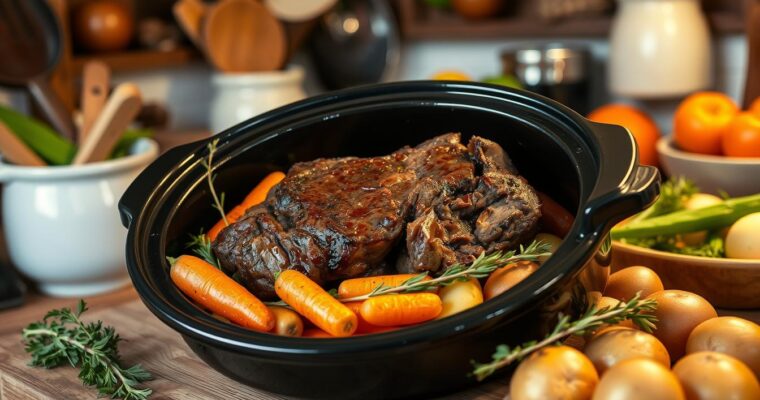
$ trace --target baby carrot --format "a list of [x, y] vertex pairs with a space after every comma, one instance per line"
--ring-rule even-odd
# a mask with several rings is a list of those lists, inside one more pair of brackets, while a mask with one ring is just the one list
[[429, 293], [415, 293], [411, 294], [393, 294], [371, 297], [364, 301], [360, 309], [361, 316], [368, 322], [373, 325], [380, 326], [388, 326], [409, 325], [433, 319], [442, 312], [442, 302], [438, 295]]
[[541, 221], [544, 227], [554, 234], [561, 238], [565, 237], [571, 228], [574, 221], [574, 216], [561, 205], [547, 195], [541, 192], [537, 192], [538, 197], [541, 202]]
[[[361, 296], [368, 294], [379, 285], [382, 285], [391, 287], [398, 286], [405, 281], [418, 275], [415, 274], [397, 274], [395, 275], [386, 275], [349, 279], [342, 281], [339, 286], [338, 291], [338, 297], [342, 299], [346, 299], [354, 297]], [[429, 280], [432, 279], [428, 276], [422, 280]]]
[[[284, 173], [278, 171], [269, 174], [248, 194], [241, 204], [236, 206], [226, 214], [227, 223], [231, 224], [244, 215], [247, 209], [264, 201], [270, 189], [278, 183], [285, 177]], [[223, 228], [226, 227], [224, 219], [220, 219], [207, 233], [209, 240], [214, 241]]]
[[268, 307], [275, 317], [275, 321], [274, 333], [283, 336], [301, 336], [304, 330], [303, 322], [300, 316], [295, 312], [285, 307], [275, 306]]
[[170, 276], [175, 285], [184, 293], [198, 303], [215, 313], [241, 326], [261, 331], [269, 331], [274, 327], [275, 319], [270, 310], [257, 298], [242, 286], [219, 270], [200, 258], [188, 255], [183, 255], [175, 260], [170, 270]]
[[302, 337], [311, 338], [332, 338], [333, 336], [326, 332], [320, 329], [316, 328], [310, 328], [312, 329], [308, 329], [303, 332]]
[[355, 334], [377, 333], [390, 330], [396, 329], [399, 327], [389, 327], [377, 326], [370, 323], [365, 320], [361, 315], [360, 310], [362, 305], [365, 301], [357, 301], [351, 302], [343, 303], [357, 315], [358, 324], [356, 329]]
[[341, 337], [351, 336], [357, 328], [357, 316], [347, 307], [334, 298], [316, 283], [300, 272], [293, 270], [286, 270], [281, 272], [275, 281], [275, 291], [282, 300], [293, 308], [300, 314], [312, 322], [318, 327], [334, 336]]

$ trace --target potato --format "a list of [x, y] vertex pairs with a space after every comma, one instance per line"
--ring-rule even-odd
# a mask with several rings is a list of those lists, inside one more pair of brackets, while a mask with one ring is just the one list
[[745, 216], [736, 221], [730, 228], [725, 240], [725, 246], [726, 256], [730, 258], [751, 259], [760, 259], [760, 212], [756, 212]]
[[655, 361], [644, 358], [638, 358], [620, 362], [606, 371], [599, 382], [593, 396], [592, 400], [686, 400], [683, 389], [675, 375], [666, 367]]
[[590, 399], [599, 379], [592, 363], [579, 351], [567, 346], [550, 346], [537, 351], [526, 359], [518, 366], [511, 379], [510, 386], [510, 400], [581, 400]]
[[652, 335], [645, 332], [632, 329], [606, 329], [593, 337], [591, 341], [586, 344], [584, 352], [594, 365], [599, 375], [603, 375], [607, 369], [623, 361], [635, 358], [649, 358], [668, 368], [670, 367], [670, 357], [664, 345]]
[[760, 399], [760, 384], [751, 370], [742, 362], [731, 356], [715, 352], [706, 351], [690, 354], [681, 359], [673, 368], [673, 372], [679, 380], [688, 399], [703, 400], [721, 400], [728, 399], [745, 400]]
[[[603, 330], [607, 330], [608, 328], [617, 327], [633, 329], [638, 329], [638, 327], [634, 324], [632, 320], [627, 319], [615, 324], [604, 324], [599, 327], [586, 336], [587, 339], [589, 339], [593, 336], [602, 332]], [[596, 301], [596, 305], [597, 309], [608, 308], [614, 307], [621, 303], [620, 300], [609, 297], [603, 296]]]
[[486, 282], [483, 292], [485, 299], [488, 300], [505, 292], [537, 270], [539, 266], [537, 263], [528, 261], [520, 261], [498, 269], [491, 273]]
[[456, 282], [440, 289], [439, 294], [443, 307], [441, 312], [436, 319], [440, 319], [455, 314], [483, 303], [483, 295], [480, 284], [477, 279], [472, 279], [462, 282]]
[[643, 266], [632, 266], [620, 270], [610, 275], [604, 291], [605, 296], [617, 299], [623, 301], [627, 301], [634, 297], [638, 291], [641, 299], [655, 292], [663, 290], [664, 287], [658, 275], [652, 270]]
[[735, 317], [716, 317], [703, 322], [693, 329], [686, 344], [686, 352], [689, 354], [702, 351], [714, 351], [732, 356], [742, 361], [753, 371], [756, 376], [760, 378], [760, 325], [747, 320]]
[[[555, 235], [548, 233], [540, 233], [535, 236], [534, 240], [542, 242], [549, 244], [551, 253], [554, 254], [561, 244], [563, 240], [559, 237]], [[540, 257], [538, 261], [544, 262], [549, 257]]]
[[717, 313], [710, 303], [703, 298], [693, 293], [679, 290], [664, 290], [653, 293], [646, 298], [657, 300], [657, 308], [654, 314], [659, 321], [655, 323], [656, 327], [653, 333], [665, 346], [673, 360], [677, 360], [685, 353], [686, 343], [691, 331], [699, 324], [711, 318], [717, 317]]

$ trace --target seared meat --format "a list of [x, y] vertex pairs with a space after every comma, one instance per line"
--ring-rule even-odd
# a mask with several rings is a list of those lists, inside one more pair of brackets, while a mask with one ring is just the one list
[[[389, 255], [397, 256], [396, 267], [400, 272], [441, 271], [454, 263], [469, 263], [482, 252], [509, 249], [528, 239], [534, 232], [540, 215], [539, 202], [533, 189], [518, 174], [500, 145], [474, 136], [467, 147], [461, 144], [459, 134], [452, 133], [434, 138], [413, 148], [405, 147], [387, 156], [368, 158], [321, 159], [295, 164], [281, 183], [271, 190], [265, 202], [248, 210], [245, 216], [222, 231], [212, 245], [224, 269], [237, 272], [252, 292], [264, 298], [274, 297], [273, 284], [275, 274], [284, 269], [297, 269], [319, 283], [385, 272]], [[398, 252], [393, 250], [398, 243], [402, 244]]]

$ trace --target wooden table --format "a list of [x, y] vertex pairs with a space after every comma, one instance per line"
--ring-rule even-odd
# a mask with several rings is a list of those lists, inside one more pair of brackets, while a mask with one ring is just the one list
[[[90, 310], [84, 314], [84, 321], [103, 320], [105, 324], [114, 326], [124, 340], [120, 346], [120, 352], [126, 365], [141, 363], [155, 378], [146, 384], [155, 391], [151, 399], [247, 399], [264, 400], [285, 399], [285, 397], [254, 389], [226, 377], [207, 366], [188, 348], [179, 335], [161, 322], [142, 304], [133, 288], [129, 287], [106, 295], [86, 298]], [[0, 312], [0, 399], [6, 400], [37, 399], [96, 399], [96, 391], [83, 387], [77, 376], [77, 370], [68, 366], [47, 370], [28, 367], [29, 357], [24, 350], [20, 333], [24, 326], [41, 318], [50, 309], [64, 307], [75, 307], [76, 299], [57, 299], [30, 294], [24, 307]], [[507, 392], [506, 382], [495, 381], [442, 398], [446, 400], [502, 400]]]

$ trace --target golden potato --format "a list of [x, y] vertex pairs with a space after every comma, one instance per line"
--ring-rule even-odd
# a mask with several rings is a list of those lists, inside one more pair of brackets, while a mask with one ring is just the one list
[[481, 286], [478, 280], [473, 278], [467, 281], [460, 282], [456, 282], [452, 284], [441, 288], [438, 293], [442, 303], [442, 311], [435, 319], [441, 319], [455, 314], [476, 306], [483, 303], [483, 296]]
[[722, 400], [726, 399], [737, 400], [755, 400], [760, 399], [760, 384], [754, 374], [744, 363], [733, 357], [715, 352], [705, 351], [687, 355], [677, 362], [673, 368], [673, 372], [679, 380], [689, 400]]
[[716, 317], [703, 322], [693, 329], [686, 344], [686, 354], [704, 351], [712, 351], [730, 355], [742, 361], [753, 371], [756, 376], [760, 378], [760, 325], [738, 317]]
[[664, 287], [658, 275], [652, 270], [646, 267], [640, 266], [632, 266], [620, 270], [610, 275], [610, 276], [604, 291], [604, 296], [611, 297], [623, 301], [627, 301], [634, 297], [640, 291], [640, 298], [644, 298], [655, 292], [663, 290]]
[[654, 314], [659, 321], [655, 323], [656, 327], [653, 333], [666, 347], [672, 360], [677, 360], [685, 353], [686, 343], [691, 331], [699, 324], [711, 318], [717, 317], [716, 311], [707, 300], [693, 293], [679, 290], [663, 290], [652, 294], [646, 298], [657, 300], [657, 308]]
[[675, 375], [666, 367], [655, 361], [644, 358], [638, 358], [620, 362], [608, 370], [601, 378], [593, 395], [593, 400], [686, 400], [683, 389]]
[[631, 329], [607, 329], [592, 337], [594, 338], [585, 345], [584, 352], [594, 365], [599, 375], [603, 375], [607, 369], [623, 361], [636, 358], [649, 358], [668, 368], [670, 367], [670, 357], [664, 345], [652, 335], [645, 332]]
[[579, 351], [567, 346], [550, 346], [537, 351], [522, 362], [518, 367], [512, 377], [510, 384], [510, 400], [589, 400], [599, 379], [592, 363]]
[[538, 269], [539, 265], [537, 263], [528, 261], [520, 261], [495, 270], [490, 274], [483, 289], [484, 298], [488, 300], [505, 292], [520, 282]]

